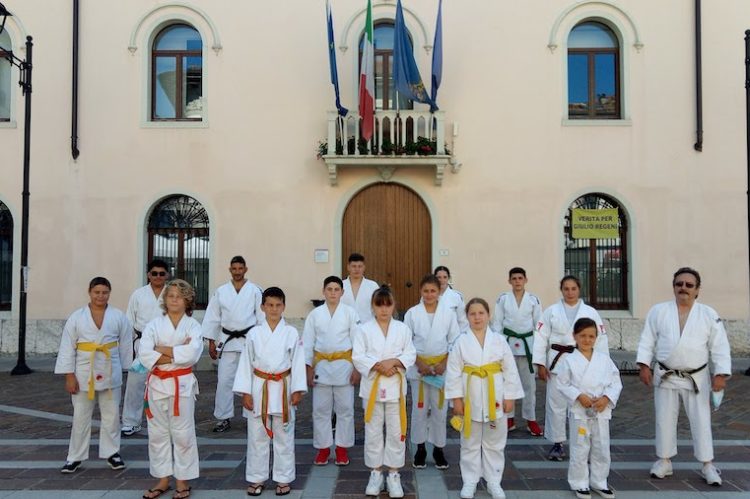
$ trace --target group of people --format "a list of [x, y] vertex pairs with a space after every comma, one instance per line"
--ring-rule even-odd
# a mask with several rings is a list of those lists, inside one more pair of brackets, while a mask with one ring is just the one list
[[[210, 357], [218, 362], [214, 432], [230, 430], [235, 396], [240, 397], [247, 424], [246, 495], [260, 496], [270, 476], [276, 484], [275, 495], [287, 495], [295, 478], [295, 413], [305, 392], [312, 391], [314, 464], [324, 466], [333, 458], [337, 466], [349, 465], [349, 449], [354, 445], [354, 396], [358, 385], [365, 418], [364, 463], [372, 471], [364, 494], [377, 497], [385, 486], [390, 497], [404, 497], [399, 471], [405, 464], [407, 425], [406, 388], [411, 385], [410, 440], [417, 447], [411, 464], [417, 469], [427, 466], [427, 443], [436, 469], [449, 468], [444, 452], [448, 423], [460, 433], [460, 467], [463, 484], [459, 497], [472, 498], [481, 479], [494, 499], [505, 497], [501, 484], [508, 431], [516, 430], [515, 401], [523, 399], [521, 415], [531, 436], [545, 436], [552, 444], [548, 458], [561, 461], [565, 458], [566, 426], [570, 428], [569, 486], [578, 498], [590, 498], [592, 491], [605, 498], [616, 497], [607, 480], [610, 466], [609, 421], [622, 389], [618, 369], [610, 358], [606, 328], [598, 312], [580, 299], [580, 283], [575, 276], [565, 276], [560, 283], [562, 299], [543, 311], [540, 300], [526, 290], [526, 271], [518, 266], [509, 270], [509, 291], [500, 295], [491, 314], [490, 306], [482, 297], [467, 300], [450, 287], [450, 270], [442, 266], [420, 281], [420, 302], [406, 312], [403, 322], [395, 319], [396, 298], [391, 290], [364, 277], [365, 257], [356, 253], [349, 256], [346, 280], [332, 275], [323, 281], [324, 302], [307, 316], [302, 334], [284, 320], [285, 294], [277, 287], [261, 288], [245, 279], [247, 264], [240, 255], [230, 260], [231, 279], [212, 294], [202, 324], [191, 317], [196, 293], [186, 281], [169, 279], [167, 263], [156, 259], [148, 265], [148, 284], [132, 293], [126, 315], [107, 304], [112, 285], [103, 277], [94, 278], [89, 285], [90, 303], [72, 314], [64, 327], [55, 373], [63, 374], [75, 409], [69, 449], [62, 473], [74, 473], [88, 456], [92, 410], [98, 400], [101, 416], [99, 455], [115, 470], [126, 467], [119, 453], [121, 435], [129, 436], [141, 431], [142, 412], [147, 416], [150, 474], [159, 480], [142, 497], [152, 499], [169, 491], [174, 476], [175, 499], [190, 497], [190, 481], [200, 476], [194, 414], [198, 383], [193, 371], [207, 339]], [[650, 475], [660, 479], [672, 474], [670, 458], [677, 454], [676, 430], [680, 399], [690, 420], [696, 458], [703, 463], [703, 475], [709, 484], [721, 485], [720, 472], [714, 467], [709, 404], [717, 404], [731, 369], [728, 339], [716, 311], [696, 301], [701, 283], [698, 271], [682, 267], [673, 275], [674, 300], [654, 306], [647, 316], [637, 353], [641, 381], [654, 388], [657, 458]], [[536, 421], [535, 378], [546, 381], [545, 429]], [[120, 429], [119, 410], [123, 369], [128, 371]], [[274, 466], [268, 470], [272, 446]]]

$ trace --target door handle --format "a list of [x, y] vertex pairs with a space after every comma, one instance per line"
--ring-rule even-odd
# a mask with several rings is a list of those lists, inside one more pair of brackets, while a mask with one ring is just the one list
[[411, 288], [413, 285], [414, 284], [410, 281], [407, 281], [405, 284], [407, 288]]

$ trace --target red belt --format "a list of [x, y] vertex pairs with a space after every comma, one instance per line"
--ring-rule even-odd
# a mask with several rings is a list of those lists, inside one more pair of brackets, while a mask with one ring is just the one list
[[146, 414], [149, 419], [153, 418], [153, 415], [149, 407], [148, 396], [149, 382], [152, 375], [157, 377], [162, 380], [170, 378], [174, 379], [175, 388], [174, 405], [174, 416], [180, 416], [179, 407], [179, 376], [190, 374], [192, 373], [192, 367], [188, 367], [174, 370], [162, 370], [158, 368], [154, 368], [150, 373], [146, 381], [146, 388], [144, 396], [144, 409]]

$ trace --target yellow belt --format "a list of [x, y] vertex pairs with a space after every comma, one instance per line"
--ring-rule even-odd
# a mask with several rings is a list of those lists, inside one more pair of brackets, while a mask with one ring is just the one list
[[77, 345], [77, 349], [82, 351], [91, 353], [90, 360], [90, 372], [88, 384], [88, 399], [93, 401], [95, 392], [94, 364], [96, 352], [102, 352], [109, 361], [110, 367], [110, 385], [111, 383], [112, 371], [111, 354], [109, 350], [118, 346], [118, 342], [114, 341], [106, 344], [99, 344], [95, 342], [79, 342]]
[[[418, 355], [417, 359], [431, 366], [436, 365], [444, 361], [448, 357], [447, 353], [434, 356], [422, 356]], [[424, 381], [420, 380], [418, 394], [418, 403], [417, 405], [420, 409], [424, 407]], [[445, 395], [444, 388], [440, 388], [439, 395], [438, 408], [442, 409], [444, 405]]]
[[488, 382], [488, 393], [489, 421], [496, 421], [496, 399], [494, 381], [494, 375], [503, 371], [501, 362], [496, 362], [477, 367], [473, 366], [465, 366], [462, 372], [468, 374], [467, 378], [464, 402], [464, 434], [465, 438], [469, 438], [471, 434], [471, 414], [470, 391], [470, 383], [472, 375], [481, 378], [487, 378]]
[[[399, 370], [398, 374], [399, 378], [399, 391], [400, 419], [401, 441], [405, 441], [407, 428], [406, 405], [405, 399], [403, 393], [403, 375]], [[365, 423], [369, 423], [371, 419], [375, 404], [381, 374], [379, 372], [376, 376], [371, 389], [365, 414]]]
[[323, 353], [318, 351], [314, 351], [313, 367], [322, 360], [325, 360], [330, 362], [338, 360], [345, 360], [351, 363], [352, 361], [352, 349], [348, 349], [350, 350], [332, 352], [330, 353]]

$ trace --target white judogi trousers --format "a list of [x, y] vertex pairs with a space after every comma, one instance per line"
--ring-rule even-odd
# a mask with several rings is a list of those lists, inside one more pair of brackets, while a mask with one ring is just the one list
[[558, 386], [557, 375], [551, 374], [547, 381], [546, 398], [545, 416], [544, 435], [546, 439], [554, 443], [561, 443], [566, 441], [566, 423], [568, 408], [568, 402]]
[[570, 460], [568, 472], [568, 480], [571, 490], [577, 490], [593, 488], [600, 490], [609, 489], [607, 481], [610, 469], [610, 447], [609, 420], [604, 418], [578, 419], [570, 417]]
[[68, 454], [66, 460], [71, 462], [76, 461], [84, 461], [88, 459], [91, 433], [91, 428], [94, 405], [98, 402], [101, 418], [101, 424], [99, 434], [99, 458], [107, 458], [120, 451], [119, 402], [122, 388], [118, 387], [111, 390], [96, 390], [94, 400], [89, 400], [87, 390], [81, 390], [71, 396], [73, 407], [73, 420]]
[[149, 407], [153, 415], [148, 421], [148, 444], [150, 473], [153, 477], [160, 478], [172, 476], [179, 480], [191, 480], [199, 477], [199, 459], [194, 418], [195, 401], [193, 396], [179, 398], [179, 404], [180, 416], [174, 416], [174, 397], [163, 398], [155, 401], [149, 396]]
[[217, 385], [215, 397], [215, 407], [213, 415], [218, 420], [230, 419], [234, 417], [234, 397], [233, 386], [241, 354], [239, 351], [224, 351], [218, 362]]
[[424, 392], [424, 407], [418, 408], [418, 399], [420, 380], [410, 380], [411, 384], [412, 397], [411, 424], [411, 442], [417, 444], [421, 444], [428, 442], [439, 448], [445, 447], [446, 443], [446, 426], [448, 403], [448, 399], [444, 400], [442, 409], [438, 408], [440, 391], [437, 387], [424, 383], [423, 394]]
[[[365, 424], [364, 460], [367, 467], [374, 469], [383, 466], [391, 468], [399, 468], [404, 467], [406, 443], [401, 440], [401, 436], [399, 400], [384, 402], [375, 402], [370, 422]], [[367, 400], [363, 400], [363, 404], [366, 410]]]
[[269, 426], [274, 434], [274, 438], [270, 439], [267, 434], [261, 417], [256, 417], [251, 414], [247, 419], [248, 441], [246, 460], [246, 480], [251, 483], [263, 483], [269, 479], [269, 469], [270, 447], [272, 442], [273, 448], [273, 462], [272, 479], [278, 483], [290, 483], [296, 479], [294, 429], [294, 419], [289, 422], [288, 432], [284, 429], [282, 417], [275, 415], [268, 415]]
[[[536, 386], [535, 373], [530, 372], [527, 360], [525, 356], [514, 356], [521, 381], [524, 394], [522, 405], [522, 417], [527, 421], [536, 421]], [[515, 417], [515, 408], [507, 417]]]
[[127, 379], [122, 411], [122, 426], [132, 426], [141, 425], [143, 417], [143, 402], [145, 390], [145, 383], [149, 372], [139, 373], [128, 371], [127, 375]]
[[471, 421], [471, 436], [467, 439], [461, 431], [460, 448], [460, 465], [462, 480], [465, 484], [477, 484], [482, 477], [489, 483], [500, 483], [503, 475], [505, 459], [504, 453], [507, 437], [507, 424], [505, 418], [499, 418], [493, 426], [488, 422]]
[[691, 389], [676, 389], [655, 387], [654, 391], [655, 409], [655, 433], [656, 455], [661, 458], [671, 458], [677, 454], [677, 426], [680, 402], [682, 399], [689, 422], [693, 441], [695, 459], [701, 462], [708, 462], [714, 459], [711, 424], [710, 401], [710, 385], [699, 386], [700, 391], [696, 394]]
[[317, 449], [323, 449], [330, 448], [334, 442], [331, 419], [333, 410], [336, 415], [336, 422], [335, 443], [336, 447], [348, 448], [353, 446], [355, 441], [354, 420], [354, 387], [350, 385], [335, 386], [316, 383], [312, 390], [313, 446]]

